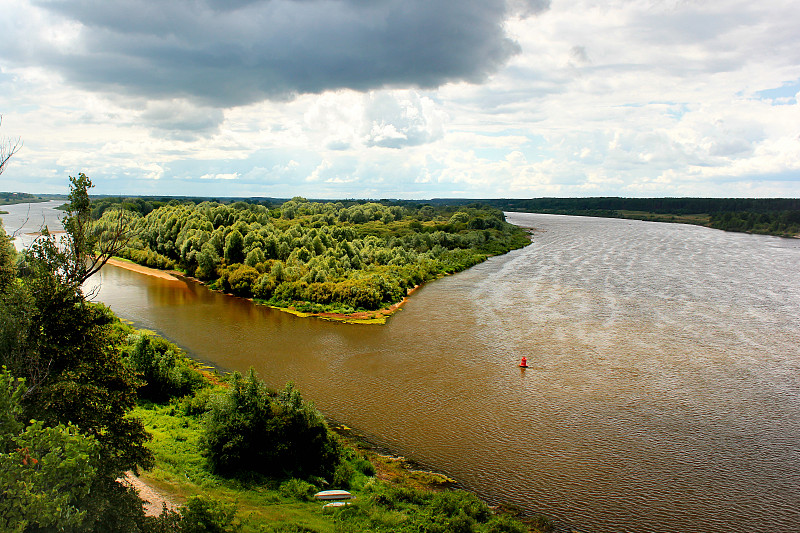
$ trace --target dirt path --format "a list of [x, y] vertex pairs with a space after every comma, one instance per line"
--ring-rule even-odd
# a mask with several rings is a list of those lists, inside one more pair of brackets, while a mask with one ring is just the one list
[[179, 505], [169, 498], [151, 487], [145, 483], [131, 472], [126, 472], [126, 476], [121, 481], [134, 487], [139, 493], [140, 498], [145, 501], [145, 514], [148, 516], [156, 516], [161, 514], [164, 504], [166, 504], [167, 508], [173, 510], [177, 509]]

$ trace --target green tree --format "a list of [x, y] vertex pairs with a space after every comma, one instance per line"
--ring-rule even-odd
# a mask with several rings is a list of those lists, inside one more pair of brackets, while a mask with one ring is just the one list
[[99, 446], [95, 439], [80, 432], [73, 424], [45, 427], [41, 421], [33, 421], [25, 428], [17, 419], [22, 410], [20, 403], [24, 386], [24, 380], [14, 380], [4, 368], [0, 373], [0, 469], [0, 486], [4, 487], [0, 502], [0, 527], [3, 531], [20, 532], [41, 528], [63, 531], [75, 531], [83, 529], [92, 520], [84, 502], [91, 492], [100, 458]]
[[196, 369], [192, 368], [186, 358], [175, 345], [159, 337], [152, 337], [144, 333], [128, 336], [127, 342], [130, 347], [130, 352], [128, 360], [133, 368], [140, 373], [146, 384], [138, 390], [138, 397], [158, 402], [184, 396], [203, 386], [203, 377]]
[[88, 191], [93, 186], [91, 181], [83, 172], [76, 177], [70, 176], [70, 192], [65, 217], [63, 222], [67, 238], [58, 242], [52, 237], [40, 243], [40, 254], [47, 254], [46, 259], [55, 272], [60, 275], [65, 283], [79, 285], [98, 272], [109, 259], [120, 252], [126, 246], [131, 235], [129, 227], [129, 216], [126, 211], [120, 210], [115, 211], [115, 218], [105, 217], [103, 225], [94, 223], [91, 218], [91, 203]]
[[240, 231], [234, 230], [226, 237], [224, 253], [224, 257], [229, 264], [239, 263], [243, 263], [244, 259], [243, 247], [244, 245], [244, 239]]
[[[133, 371], [123, 361], [112, 325], [115, 318], [105, 307], [87, 302], [81, 290], [81, 283], [99, 268], [94, 253], [96, 241], [86, 217], [89, 180], [83, 174], [73, 179], [64, 240], [57, 240], [44, 229], [42, 238], [24, 253], [13, 283], [4, 283], [0, 291], [0, 312], [3, 316], [0, 332], [0, 364], [7, 366], [14, 375], [25, 379], [25, 387], [20, 400], [23, 420], [39, 419], [42, 431], [58, 427], [65, 443], [78, 433], [97, 445], [99, 459], [89, 475], [91, 496], [80, 501], [87, 516], [81, 528], [85, 531], [114, 531], [143, 518], [141, 502], [133, 491], [115, 482], [126, 470], [148, 468], [152, 463], [152, 454], [144, 445], [149, 437], [140, 421], [126, 416], [135, 403], [138, 381]], [[41, 438], [56, 439], [57, 433], [38, 432]], [[63, 428], [70, 428], [69, 435], [63, 434]]]
[[332, 477], [335, 467], [341, 460], [341, 447], [328, 429], [323, 417], [312, 405], [304, 401], [291, 383], [278, 394], [272, 394], [251, 369], [246, 378], [234, 372], [228, 392], [218, 399], [207, 414], [206, 429], [201, 442], [203, 454], [208, 458], [213, 470], [224, 475], [235, 475], [247, 472], [255, 472], [272, 476], [315, 476]]
[[5, 232], [1, 220], [0, 223], [0, 292], [5, 291], [15, 279], [16, 273], [14, 264], [16, 256], [16, 252], [10, 240]]

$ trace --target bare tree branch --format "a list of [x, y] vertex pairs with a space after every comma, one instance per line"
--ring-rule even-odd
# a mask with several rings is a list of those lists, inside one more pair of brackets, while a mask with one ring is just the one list
[[105, 213], [101, 219], [93, 223], [91, 230], [95, 237], [96, 241], [95, 249], [87, 251], [85, 269], [79, 277], [81, 285], [87, 279], [99, 271], [113, 256], [118, 255], [121, 250], [126, 247], [133, 235], [130, 224], [128, 213], [121, 209]]
[[[20, 138], [10, 139], [0, 141], [0, 175], [4, 170], [6, 165], [12, 156], [20, 150], [23, 144]], [[2, 123], [2, 115], [0, 115], [0, 126]]]

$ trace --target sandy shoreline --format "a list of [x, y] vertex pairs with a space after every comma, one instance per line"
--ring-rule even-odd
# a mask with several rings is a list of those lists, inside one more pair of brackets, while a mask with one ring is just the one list
[[180, 281], [179, 279], [168, 272], [143, 266], [132, 262], [112, 258], [107, 261], [107, 264], [132, 271], [166, 280], [176, 281]]
[[[296, 310], [292, 307], [288, 308], [269, 306], [274, 309], [290, 313], [302, 317], [315, 317], [328, 320], [356, 323], [376, 323], [381, 324], [385, 323], [386, 319], [400, 309], [408, 301], [408, 297], [420, 287], [416, 286], [409, 290], [406, 297], [387, 308], [371, 311], [356, 312], [351, 314], [325, 313], [304, 313]], [[182, 281], [168, 272], [144, 266], [124, 260], [113, 258], [108, 260], [107, 264], [139, 273], [171, 281]], [[247, 298], [252, 301], [252, 298]]]

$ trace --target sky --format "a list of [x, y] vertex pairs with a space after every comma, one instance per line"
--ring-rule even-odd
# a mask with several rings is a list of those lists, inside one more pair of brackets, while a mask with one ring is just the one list
[[514, 198], [611, 196], [634, 197], [800, 197], [800, 2], [793, 0], [734, 1], [373, 0], [0, 0], [0, 137], [25, 143], [0, 176], [0, 191], [66, 193], [69, 176], [84, 172], [93, 180], [95, 194], [337, 198]]

